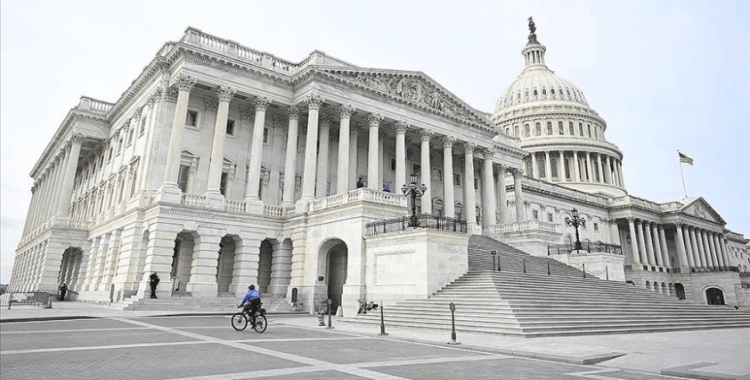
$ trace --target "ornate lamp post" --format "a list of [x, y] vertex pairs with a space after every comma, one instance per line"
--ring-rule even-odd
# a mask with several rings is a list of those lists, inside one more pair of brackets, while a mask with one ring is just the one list
[[568, 226], [574, 226], [576, 233], [576, 238], [575, 245], [576, 251], [580, 251], [582, 248], [581, 243], [579, 237], [578, 226], [585, 226], [585, 219], [581, 217], [577, 209], [573, 208], [571, 211], [572, 219], [566, 217], [565, 221]]
[[424, 194], [427, 189], [423, 183], [421, 187], [417, 187], [417, 182], [419, 178], [416, 173], [412, 173], [410, 177], [411, 182], [408, 186], [404, 184], [401, 189], [405, 196], [411, 197], [412, 205], [411, 209], [412, 211], [409, 223], [409, 227], [418, 227], [419, 224], [416, 213], [416, 198], [420, 197]]

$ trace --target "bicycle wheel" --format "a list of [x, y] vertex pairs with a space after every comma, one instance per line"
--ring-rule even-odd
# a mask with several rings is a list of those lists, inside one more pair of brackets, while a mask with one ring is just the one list
[[257, 315], [255, 318], [255, 326], [252, 328], [258, 333], [262, 333], [266, 330], [267, 326], [267, 320], [265, 316], [263, 315]]
[[242, 331], [247, 327], [248, 321], [244, 313], [240, 312], [241, 313], [235, 313], [231, 318], [231, 323], [233, 328], [237, 331]]

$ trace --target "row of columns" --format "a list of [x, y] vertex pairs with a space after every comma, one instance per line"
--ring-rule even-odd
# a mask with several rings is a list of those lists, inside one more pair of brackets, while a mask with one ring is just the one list
[[628, 222], [632, 244], [633, 256], [633, 261], [634, 265], [644, 265], [652, 267], [672, 268], [668, 252], [664, 228], [663, 225], [648, 221], [632, 218], [627, 218]]
[[[321, 123], [319, 111], [325, 99], [314, 92], [305, 98], [308, 114], [307, 129], [300, 203], [309, 203], [317, 197], [325, 197], [327, 188], [330, 127], [331, 121], [324, 117]], [[357, 129], [350, 126], [351, 116], [355, 110], [351, 105], [344, 105], [337, 108], [340, 122], [336, 193], [341, 194], [355, 187], [355, 176], [350, 168], [356, 168], [357, 140]], [[164, 184], [176, 186], [181, 154], [183, 122], [186, 116], [189, 93], [197, 81], [189, 77], [181, 77], [177, 80], [178, 94]], [[265, 122], [265, 112], [270, 102], [269, 98], [258, 98], [255, 102], [255, 118], [251, 142], [248, 177], [245, 200], [249, 204], [263, 204], [258, 195], [261, 165], [263, 127]], [[223, 159], [223, 142], [227, 116], [226, 110], [235, 90], [220, 85], [218, 92], [219, 101], [209, 175], [207, 197], [218, 194], [218, 186], [221, 175], [221, 163]], [[289, 110], [288, 139], [286, 143], [285, 172], [282, 205], [289, 208], [294, 204], [294, 172], [297, 157], [296, 150], [299, 128], [300, 109], [292, 105]], [[382, 156], [380, 129], [384, 116], [372, 112], [367, 117], [369, 130], [368, 153], [368, 188], [380, 191], [380, 163]], [[464, 188], [464, 201], [467, 221], [474, 224], [476, 220], [476, 200], [473, 186], [475, 145], [467, 142], [463, 144], [464, 151], [466, 184]], [[397, 122], [395, 126], [396, 134], [396, 186], [406, 183], [406, 157], [405, 134], [410, 125], [404, 122]], [[493, 166], [490, 150], [481, 150], [484, 156], [487, 173], [483, 175], [483, 194], [493, 195], [484, 197], [485, 214], [494, 215], [496, 193], [493, 180], [489, 180]], [[422, 163], [421, 176], [423, 183], [430, 183], [429, 150], [433, 132], [426, 130], [420, 130]], [[453, 178], [453, 149], [456, 139], [450, 136], [442, 136], [445, 182], [450, 184]], [[443, 195], [445, 215], [455, 215], [453, 186], [445, 185]], [[429, 190], [422, 198], [422, 213], [432, 213]], [[517, 192], [521, 189], [519, 177], [515, 177]]]
[[54, 216], [65, 216], [70, 205], [74, 179], [83, 138], [83, 134], [73, 134], [65, 144], [63, 148], [51, 161], [49, 165], [37, 179], [32, 188], [32, 197], [23, 232], [23, 236], [25, 236]]
[[726, 246], [726, 240], [723, 234], [693, 226], [676, 223], [677, 241], [677, 246], [680, 256], [685, 258], [686, 265], [684, 267], [694, 268], [698, 271], [722, 269], [727, 269], [730, 265], [729, 257]]
[[47, 240], [37, 244], [20, 254], [16, 255], [11, 276], [9, 292], [25, 292], [34, 290], [36, 285], [39, 281], [42, 271], [48, 243]]
[[[562, 182], [582, 182], [601, 183], [625, 188], [622, 170], [622, 163], [619, 158], [604, 154], [585, 151], [572, 151], [571, 157], [564, 154], [568, 151], [561, 150], [559, 151], [552, 151], [534, 152], [530, 153], [531, 171], [530, 175], [534, 178], [539, 179], [544, 178], [551, 182], [552, 180], [552, 170], [551, 158], [557, 158], [556, 165], [559, 181]], [[571, 178], [568, 179], [565, 172], [565, 158], [572, 158], [573, 166], [568, 168], [571, 172]], [[539, 164], [541, 161], [544, 165], [545, 176], [542, 176]], [[536, 157], [542, 153], [544, 157]], [[551, 154], [556, 153], [556, 157]]]

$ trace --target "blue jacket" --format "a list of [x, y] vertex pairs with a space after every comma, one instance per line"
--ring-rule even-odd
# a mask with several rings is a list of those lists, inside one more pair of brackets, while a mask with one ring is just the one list
[[240, 305], [238, 306], [242, 306], [247, 302], [252, 301], [252, 300], [261, 298], [261, 293], [257, 290], [249, 290], [244, 297]]

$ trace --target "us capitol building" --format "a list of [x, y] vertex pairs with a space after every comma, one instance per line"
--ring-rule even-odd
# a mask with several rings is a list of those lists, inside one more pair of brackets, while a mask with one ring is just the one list
[[[33, 195], [15, 260], [9, 292], [56, 291], [65, 282], [77, 301], [126, 304], [148, 297], [148, 276], [155, 271], [162, 280], [157, 290], [159, 298], [186, 297], [207, 301], [243, 295], [248, 284], [258, 284], [265, 298], [312, 311], [328, 298], [347, 315], [356, 315], [359, 300], [394, 301], [428, 297], [468, 271], [469, 237], [482, 235], [535, 256], [557, 260], [601, 279], [622, 282], [697, 304], [726, 304], [750, 309], [748, 238], [727, 229], [721, 216], [702, 197], [659, 203], [629, 195], [623, 174], [624, 152], [606, 138], [608, 126], [577, 86], [555, 74], [545, 63], [546, 47], [538, 42], [531, 22], [529, 40], [522, 51], [524, 70], [499, 97], [492, 115], [475, 109], [422, 72], [362, 68], [316, 50], [298, 64], [189, 27], [178, 41], [166, 43], [115, 103], [84, 97], [69, 111], [30, 173]], [[576, 228], [568, 222], [580, 219], [581, 250], [575, 250]], [[402, 195], [402, 189], [417, 193], [415, 197]]]

